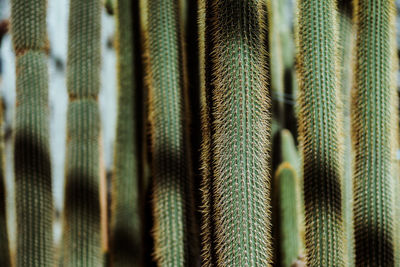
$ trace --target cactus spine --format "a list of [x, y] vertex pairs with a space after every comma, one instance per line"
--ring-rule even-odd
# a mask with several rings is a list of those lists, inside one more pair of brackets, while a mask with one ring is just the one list
[[16, 56], [16, 115], [14, 145], [14, 159], [17, 230], [16, 266], [53, 266], [53, 247], [52, 228], [53, 210], [51, 168], [49, 149], [48, 109], [48, 80], [47, 57], [48, 44], [46, 26], [46, 14], [47, 4], [46, 0], [11, 0], [11, 14], [13, 43]]
[[351, 1], [345, 0], [339, 0], [338, 3], [339, 44], [338, 51], [340, 66], [340, 77], [341, 97], [343, 104], [343, 123], [344, 145], [344, 165], [343, 188], [343, 210], [346, 245], [347, 263], [349, 267], [354, 266], [354, 238], [353, 215], [353, 188], [352, 165], [352, 154], [350, 112], [350, 99], [352, 68], [352, 46], [353, 40], [352, 5]]
[[301, 242], [299, 229], [298, 210], [298, 192], [299, 190], [296, 172], [288, 162], [283, 162], [279, 167], [275, 175], [276, 192], [278, 199], [279, 229], [280, 257], [281, 267], [291, 267], [293, 263], [297, 260], [300, 255], [300, 246]]
[[101, 56], [100, 45], [100, 32], [101, 22], [100, 18], [101, 4], [100, 0], [71, 0], [70, 5], [68, 57], [67, 66], [67, 86], [69, 97], [67, 120], [67, 147], [66, 170], [66, 187], [64, 208], [63, 243], [63, 266], [101, 266], [103, 259], [101, 245], [101, 237], [99, 189], [100, 170], [99, 161], [99, 133], [100, 129], [99, 112], [97, 100], [100, 84], [100, 60]]
[[343, 167], [342, 163], [340, 138], [341, 134], [341, 117], [338, 106], [340, 102], [339, 98], [337, 52], [337, 43], [336, 0], [300, 0], [298, 4], [299, 11], [298, 15], [299, 75], [300, 88], [299, 103], [300, 108], [299, 127], [300, 142], [302, 146], [303, 164], [306, 241], [306, 257], [307, 265], [314, 266], [344, 266], [342, 198], [342, 173]]
[[153, 211], [155, 223], [154, 229], [155, 249], [155, 258], [159, 266], [180, 266], [193, 265], [196, 260], [194, 253], [195, 238], [193, 234], [192, 221], [193, 217], [192, 210], [191, 174], [189, 146], [187, 128], [187, 87], [182, 34], [180, 0], [147, 0], [147, 7], [146, 34], [145, 39], [148, 58], [147, 67], [147, 82], [149, 86], [149, 113], [151, 126], [153, 183]]
[[4, 146], [4, 140], [3, 117], [3, 109], [4, 111], [3, 102], [0, 105], [0, 266], [11, 266], [10, 252], [7, 225], [6, 201], [5, 175], [4, 174], [4, 154], [3, 150]]
[[394, 172], [395, 162], [394, 158], [397, 145], [396, 139], [397, 111], [397, 98], [395, 78], [395, 67], [396, 61], [394, 33], [395, 8], [393, 0], [382, 1], [362, 0], [356, 0], [354, 5], [357, 34], [356, 48], [355, 87], [353, 92], [352, 113], [353, 144], [355, 156], [354, 167], [354, 217], [356, 266], [394, 266], [394, 257], [399, 252], [394, 251], [395, 216], [394, 207], [394, 177], [398, 178], [398, 173]]
[[[203, 227], [208, 233], [203, 236], [203, 255], [208, 266], [212, 266], [215, 259], [220, 266], [268, 266], [271, 262], [269, 209], [270, 211], [270, 182], [268, 176], [269, 143], [270, 139], [270, 115], [268, 111], [270, 104], [266, 79], [267, 54], [263, 49], [265, 38], [265, 6], [263, 1], [235, 1], [220, 0], [216, 1], [203, 1], [200, 11], [203, 32], [200, 39], [202, 54], [202, 110], [204, 137], [202, 149], [203, 169]], [[214, 255], [207, 254], [207, 247], [213, 246], [215, 241]]]
[[139, 183], [139, 156], [138, 136], [137, 127], [139, 119], [137, 109], [135, 103], [137, 103], [137, 89], [135, 85], [134, 50], [134, 32], [136, 29], [133, 24], [133, 9], [134, 2], [130, 0], [119, 0], [116, 2], [117, 32], [118, 84], [119, 89], [118, 94], [118, 110], [116, 140], [115, 146], [114, 175], [112, 181], [112, 196], [111, 241], [110, 245], [112, 266], [118, 267], [123, 266], [139, 266], [141, 259], [141, 227], [139, 209], [139, 193], [138, 189]]

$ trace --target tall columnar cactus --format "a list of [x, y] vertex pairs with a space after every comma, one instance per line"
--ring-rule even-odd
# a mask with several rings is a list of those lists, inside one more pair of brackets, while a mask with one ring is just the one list
[[147, 0], [146, 9], [147, 13], [145, 37], [147, 58], [147, 81], [149, 85], [151, 137], [152, 146], [151, 150], [152, 160], [153, 190], [154, 235], [155, 243], [155, 259], [160, 266], [193, 266], [197, 260], [195, 254], [196, 239], [192, 222], [193, 218], [192, 198], [190, 157], [187, 127], [187, 89], [182, 32], [183, 28], [179, 0]]
[[353, 93], [352, 116], [353, 143], [355, 156], [354, 167], [354, 217], [356, 266], [394, 266], [395, 255], [399, 252], [394, 250], [395, 237], [394, 186], [394, 178], [398, 179], [398, 173], [394, 172], [394, 160], [397, 144], [396, 140], [398, 136], [396, 132], [397, 118], [397, 98], [395, 78], [395, 66], [396, 60], [394, 30], [395, 11], [394, 0], [379, 1], [365, 0], [355, 0], [355, 17], [357, 33], [356, 50], [355, 85]]
[[3, 116], [3, 103], [0, 103], [0, 266], [11, 266], [11, 262], [10, 253], [8, 233], [7, 227], [6, 198], [5, 178], [4, 171], [4, 154], [3, 150], [4, 146], [4, 139]]
[[[270, 197], [268, 169], [270, 134], [270, 116], [269, 112], [270, 104], [266, 81], [267, 69], [266, 52], [263, 48], [265, 39], [265, 12], [264, 1], [238, 1], [218, 0], [216, 1], [203, 1], [200, 16], [202, 32], [200, 39], [201, 45], [202, 80], [203, 142], [202, 152], [203, 166], [203, 202], [204, 212], [203, 229], [208, 232], [203, 237], [203, 253], [205, 263], [209, 266], [216, 263], [222, 266], [268, 266], [271, 262], [269, 222]], [[212, 254], [207, 252], [207, 247], [212, 247]]]
[[338, 108], [340, 101], [338, 77], [337, 44], [337, 17], [335, 0], [299, 0], [298, 9], [299, 80], [300, 84], [299, 101], [300, 110], [299, 125], [300, 142], [302, 146], [303, 162], [304, 196], [306, 233], [306, 261], [309, 266], [344, 266], [344, 245], [342, 202], [342, 173], [343, 169], [340, 140], [341, 134], [341, 115]]
[[343, 104], [343, 108], [342, 112], [343, 116], [344, 158], [343, 194], [343, 210], [346, 245], [347, 262], [349, 266], [354, 266], [354, 238], [353, 215], [353, 188], [352, 165], [352, 153], [350, 111], [350, 99], [352, 68], [352, 52], [353, 34], [352, 11], [352, 2], [347, 0], [338, 0], [338, 29], [339, 33], [338, 44], [338, 49], [340, 72], [340, 85], [341, 97]]
[[279, 223], [279, 244], [280, 266], [285, 267], [291, 267], [293, 263], [297, 260], [300, 255], [301, 243], [299, 223], [298, 197], [299, 185], [297, 179], [296, 171], [293, 168], [288, 162], [284, 162], [279, 167], [275, 174], [275, 182], [277, 198]]
[[101, 53], [100, 48], [101, 0], [71, 0], [70, 5], [68, 57], [67, 66], [67, 86], [69, 97], [67, 120], [67, 147], [66, 170], [66, 187], [64, 208], [63, 243], [63, 266], [101, 266], [102, 262], [100, 210], [99, 191], [100, 168], [99, 163], [99, 135], [100, 127], [99, 112], [97, 100], [100, 84], [100, 65]]
[[53, 266], [53, 240], [52, 236], [53, 206], [50, 157], [49, 153], [48, 104], [48, 78], [47, 59], [48, 43], [46, 25], [46, 14], [47, 4], [46, 0], [11, 0], [11, 20], [13, 43], [16, 56], [16, 107], [14, 149], [14, 160], [17, 227], [16, 266]]
[[139, 209], [139, 168], [140, 148], [138, 145], [138, 140], [140, 133], [138, 132], [139, 112], [137, 112], [137, 89], [135, 85], [134, 50], [134, 32], [138, 28], [133, 25], [133, 13], [135, 2], [130, 0], [118, 0], [116, 3], [117, 42], [118, 78], [118, 108], [117, 127], [115, 149], [114, 172], [112, 184], [111, 236], [110, 245], [112, 266], [118, 267], [138, 265], [139, 267], [141, 254], [141, 227]]

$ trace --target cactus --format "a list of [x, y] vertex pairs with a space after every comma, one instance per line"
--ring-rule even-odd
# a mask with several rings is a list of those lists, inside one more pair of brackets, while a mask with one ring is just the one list
[[69, 101], [67, 117], [67, 144], [65, 201], [64, 206], [63, 243], [63, 266], [101, 266], [103, 259], [101, 244], [101, 229], [99, 187], [100, 174], [99, 151], [99, 133], [100, 129], [99, 112], [97, 100], [100, 84], [100, 63], [101, 53], [100, 49], [101, 5], [100, 0], [71, 0], [70, 5], [68, 56], [67, 68], [67, 86], [69, 97]]
[[299, 52], [298, 56], [299, 82], [300, 87], [299, 98], [300, 113], [299, 120], [299, 134], [302, 151], [304, 186], [306, 261], [309, 266], [344, 266], [344, 244], [342, 202], [342, 172], [343, 168], [340, 142], [341, 130], [341, 115], [339, 111], [340, 99], [338, 82], [337, 38], [336, 0], [299, 0], [298, 5], [298, 38]]
[[289, 162], [283, 162], [278, 168], [275, 174], [275, 182], [278, 206], [279, 227], [280, 261], [281, 262], [280, 266], [285, 267], [291, 267], [293, 263], [297, 260], [300, 255], [301, 242], [299, 224], [298, 195], [299, 187], [296, 172]]
[[[203, 255], [208, 266], [216, 260], [220, 266], [240, 266], [244, 265], [267, 266], [271, 263], [271, 245], [269, 212], [270, 182], [268, 176], [268, 168], [270, 132], [270, 116], [269, 111], [270, 103], [266, 80], [267, 55], [263, 48], [265, 37], [265, 3], [261, 1], [235, 1], [220, 0], [203, 2], [200, 14], [203, 31], [200, 39], [202, 53], [202, 110], [204, 138], [202, 150], [203, 168], [203, 229], [210, 232], [203, 236]], [[206, 254], [207, 246], [214, 246], [213, 251], [216, 255]]]
[[355, 81], [352, 106], [352, 121], [354, 156], [354, 214], [356, 266], [394, 266], [395, 255], [399, 253], [395, 251], [395, 234], [394, 188], [395, 184], [394, 177], [398, 178], [398, 174], [394, 170], [395, 166], [394, 161], [398, 136], [396, 132], [397, 126], [397, 97], [395, 77], [396, 60], [394, 27], [395, 13], [394, 0], [381, 1], [363, 0], [357, 0], [354, 5], [355, 11], [355, 23], [357, 31], [356, 50]]
[[141, 246], [140, 242], [141, 234], [141, 227], [139, 209], [139, 166], [140, 150], [138, 144], [138, 138], [140, 134], [138, 131], [139, 113], [135, 105], [138, 96], [137, 89], [135, 85], [134, 50], [134, 32], [136, 29], [133, 24], [133, 1], [127, 0], [118, 0], [116, 3], [117, 42], [118, 68], [118, 110], [117, 127], [115, 148], [114, 173], [112, 181], [111, 240], [110, 239], [111, 261], [113, 267], [139, 265], [141, 261]]
[[338, 51], [340, 70], [340, 87], [343, 105], [343, 123], [344, 145], [344, 165], [343, 188], [343, 205], [344, 227], [345, 230], [347, 262], [348, 266], [354, 266], [354, 239], [353, 216], [353, 189], [352, 166], [351, 128], [350, 125], [350, 99], [352, 68], [352, 52], [353, 27], [352, 18], [352, 2], [345, 0], [340, 0], [338, 3], [338, 22], [339, 26]]
[[9, 244], [7, 225], [6, 201], [5, 175], [4, 174], [4, 155], [3, 151], [4, 143], [3, 113], [4, 108], [3, 107], [3, 102], [1, 102], [0, 107], [0, 266], [11, 266], [11, 262]]
[[46, 12], [47, 4], [46, 0], [13, 0], [11, 4], [11, 22], [13, 43], [16, 56], [16, 108], [14, 146], [14, 162], [15, 180], [17, 233], [16, 256], [16, 266], [53, 266], [53, 244], [52, 233], [53, 211], [51, 168], [49, 149], [48, 108], [48, 83], [47, 56], [48, 44], [46, 26]]
[[145, 43], [147, 58], [147, 82], [149, 86], [149, 114], [151, 126], [153, 191], [153, 202], [155, 251], [154, 252], [155, 259], [160, 266], [192, 266], [196, 260], [196, 238], [194, 234], [193, 219], [192, 180], [191, 167], [187, 127], [187, 86], [182, 33], [183, 29], [179, 0], [148, 0], [146, 8], [147, 16], [145, 23], [146, 30]]

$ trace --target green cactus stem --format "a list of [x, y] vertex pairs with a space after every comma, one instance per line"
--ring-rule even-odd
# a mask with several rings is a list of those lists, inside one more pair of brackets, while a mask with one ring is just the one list
[[397, 98], [395, 72], [397, 62], [395, 48], [395, 9], [394, 0], [379, 1], [367, 0], [356, 0], [354, 4], [355, 12], [355, 22], [357, 34], [356, 45], [355, 82], [352, 100], [352, 122], [354, 157], [354, 203], [355, 259], [356, 266], [394, 266], [395, 257], [399, 252], [395, 251], [395, 197], [394, 193], [395, 183], [394, 178], [398, 179], [399, 175], [395, 171], [394, 159], [397, 146], [397, 128], [393, 125], [398, 125], [397, 116]]
[[16, 108], [14, 146], [14, 163], [15, 179], [17, 240], [16, 247], [16, 266], [42, 267], [53, 266], [54, 262], [53, 254], [54, 254], [52, 233], [53, 211], [51, 168], [49, 149], [48, 100], [48, 78], [47, 57], [48, 45], [46, 25], [46, 14], [47, 4], [46, 0], [12, 0], [11, 5], [11, 23], [13, 44], [16, 56]]
[[299, 133], [303, 162], [305, 221], [305, 244], [307, 265], [314, 266], [341, 266], [345, 265], [342, 201], [342, 148], [340, 143], [342, 118], [339, 108], [341, 102], [338, 79], [337, 42], [337, 23], [336, 0], [299, 0], [298, 5], [298, 67], [300, 91], [299, 96]]
[[[267, 55], [263, 47], [266, 36], [265, 1], [235, 1], [219, 0], [217, 1], [203, 1], [200, 9], [201, 47], [203, 134], [202, 156], [203, 162], [203, 229], [209, 232], [203, 235], [203, 257], [208, 266], [216, 263], [222, 266], [267, 266], [271, 263], [270, 210], [270, 185], [268, 168], [270, 137], [270, 101], [267, 86]], [[212, 248], [213, 255], [206, 251], [208, 247]]]
[[64, 208], [63, 243], [63, 266], [80, 267], [97, 267], [103, 264], [101, 229], [101, 213], [99, 195], [100, 174], [99, 149], [100, 120], [97, 99], [100, 86], [100, 65], [101, 53], [100, 49], [101, 9], [101, 0], [70, 0], [69, 37], [67, 72], [67, 86], [69, 97], [67, 120], [67, 144], [65, 200]]

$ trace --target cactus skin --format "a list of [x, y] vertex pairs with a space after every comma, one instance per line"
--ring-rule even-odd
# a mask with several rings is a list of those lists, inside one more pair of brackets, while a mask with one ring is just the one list
[[299, 187], [296, 172], [289, 162], [283, 162], [278, 168], [275, 175], [275, 181], [277, 198], [279, 207], [278, 209], [279, 219], [279, 232], [280, 236], [279, 240], [280, 246], [280, 256], [281, 262], [280, 266], [285, 267], [291, 267], [293, 263], [297, 260], [300, 255], [300, 246], [301, 242], [299, 224], [298, 197]]
[[115, 7], [117, 28], [118, 82], [119, 89], [118, 96], [118, 109], [117, 126], [114, 161], [115, 162], [114, 173], [112, 181], [111, 238], [110, 242], [111, 258], [111, 264], [116, 267], [125, 266], [139, 266], [141, 259], [141, 227], [139, 209], [139, 159], [140, 148], [138, 145], [138, 137], [139, 133], [134, 129], [140, 129], [136, 126], [139, 120], [137, 109], [135, 105], [138, 96], [135, 84], [134, 49], [134, 32], [136, 29], [133, 24], [133, 8], [134, 2], [130, 0], [118, 0]]
[[100, 33], [101, 21], [100, 12], [102, 7], [100, 0], [71, 0], [70, 5], [68, 57], [67, 66], [67, 86], [69, 97], [69, 101], [67, 117], [67, 147], [66, 170], [66, 186], [64, 207], [63, 244], [63, 266], [80, 267], [101, 266], [103, 261], [101, 242], [101, 225], [99, 192], [100, 174], [99, 151], [99, 140], [100, 124], [97, 97], [99, 90], [101, 53], [100, 48]]
[[48, 100], [47, 38], [46, 23], [46, 12], [47, 4], [46, 0], [13, 0], [11, 4], [11, 20], [13, 44], [16, 55], [16, 114], [14, 144], [14, 159], [17, 231], [16, 258], [16, 266], [53, 266], [54, 262], [53, 255], [54, 254], [52, 233], [53, 211], [51, 168], [49, 149]]
[[[263, 48], [265, 37], [265, 3], [261, 1], [235, 1], [220, 0], [203, 2], [200, 11], [203, 32], [200, 39], [202, 55], [202, 102], [203, 132], [205, 128], [202, 147], [203, 171], [203, 229], [208, 227], [208, 233], [203, 235], [203, 261], [210, 267], [217, 261], [218, 266], [267, 266], [271, 263], [270, 208], [270, 185], [268, 167], [270, 139], [270, 116], [268, 112], [270, 105], [266, 79], [267, 69], [267, 55]], [[212, 246], [213, 256], [205, 250]]]
[[195, 249], [196, 243], [192, 221], [193, 219], [192, 178], [187, 127], [187, 86], [182, 33], [183, 29], [179, 0], [147, 0], [147, 12], [145, 44], [147, 56], [147, 82], [149, 86], [149, 113], [151, 128], [151, 153], [152, 157], [154, 236], [155, 244], [154, 257], [159, 266], [193, 266], [197, 262]]
[[7, 226], [6, 199], [5, 177], [4, 172], [4, 142], [3, 115], [4, 107], [2, 102], [0, 105], [0, 266], [11, 266], [11, 262], [10, 253], [8, 233]]
[[298, 61], [300, 90], [299, 101], [300, 110], [299, 117], [299, 135], [302, 148], [304, 187], [304, 194], [306, 238], [306, 260], [308, 266], [343, 266], [345, 262], [342, 205], [342, 172], [343, 168], [340, 139], [341, 133], [341, 116], [339, 108], [341, 99], [339, 98], [337, 50], [336, 21], [337, 16], [335, 0], [299, 0], [298, 5], [299, 10], [298, 17], [298, 42], [299, 48]]
[[394, 170], [395, 166], [394, 159], [397, 146], [396, 138], [398, 137], [394, 125], [398, 125], [397, 116], [397, 97], [395, 77], [396, 60], [394, 27], [395, 11], [394, 0], [381, 1], [363, 0], [356, 0], [354, 6], [355, 10], [354, 14], [357, 32], [356, 50], [355, 85], [353, 93], [352, 112], [353, 145], [355, 154], [354, 163], [354, 217], [356, 266], [394, 266], [395, 255], [399, 253], [395, 251], [395, 210], [394, 203], [395, 199], [394, 190], [395, 184], [394, 177], [398, 178], [398, 174]]
[[354, 239], [353, 216], [353, 188], [352, 165], [352, 153], [350, 113], [351, 86], [352, 80], [351, 78], [352, 74], [352, 52], [353, 34], [352, 11], [352, 5], [351, 1], [345, 0], [339, 0], [338, 5], [339, 43], [338, 50], [340, 70], [340, 77], [341, 97], [343, 105], [343, 123], [344, 145], [344, 165], [343, 188], [343, 207], [344, 225], [346, 240], [346, 245], [347, 263], [349, 267], [354, 266]]

